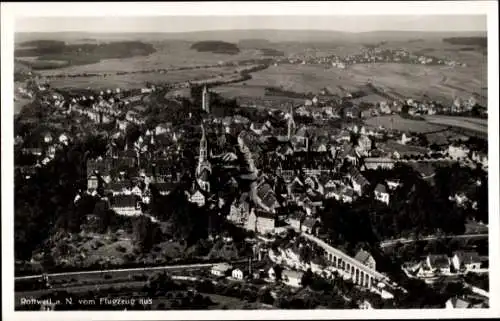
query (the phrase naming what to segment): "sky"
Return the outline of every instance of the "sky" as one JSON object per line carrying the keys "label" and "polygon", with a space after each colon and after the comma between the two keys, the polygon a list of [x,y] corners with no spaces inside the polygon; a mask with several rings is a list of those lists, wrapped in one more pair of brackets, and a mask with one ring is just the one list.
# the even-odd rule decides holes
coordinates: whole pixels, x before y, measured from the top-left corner
{"label": "sky", "polygon": [[15,19],[15,32],[22,32],[127,32],[184,32],[208,30],[263,29],[306,30],[328,30],[354,32],[379,31],[391,31],[395,30],[406,31],[487,31],[486,15],[424,15],[346,16],[347,15],[337,16],[291,16],[287,15],[275,16],[177,16],[129,17],[24,17]]}

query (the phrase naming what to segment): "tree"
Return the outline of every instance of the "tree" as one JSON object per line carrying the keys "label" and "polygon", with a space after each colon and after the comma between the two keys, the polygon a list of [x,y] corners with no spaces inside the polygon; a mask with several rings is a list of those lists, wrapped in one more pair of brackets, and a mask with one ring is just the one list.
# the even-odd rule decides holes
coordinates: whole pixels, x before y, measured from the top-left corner
{"label": "tree", "polygon": [[161,240],[162,234],[158,224],[153,223],[148,217],[144,216],[139,216],[134,223],[133,228],[135,241],[137,242],[143,252],[147,252],[152,249],[153,246]]}
{"label": "tree", "polygon": [[130,124],[132,125],[127,126],[125,137],[128,144],[132,144],[136,142],[140,136],[141,134],[141,132],[140,127],[134,124]]}
{"label": "tree", "polygon": [[282,276],[283,268],[279,265],[275,265],[273,268],[275,275],[275,277],[276,281],[280,281],[282,280]]}
{"label": "tree", "polygon": [[313,282],[313,277],[314,277],[312,272],[311,269],[308,269],[303,275],[301,280],[301,284],[303,287],[307,287],[311,285]]}

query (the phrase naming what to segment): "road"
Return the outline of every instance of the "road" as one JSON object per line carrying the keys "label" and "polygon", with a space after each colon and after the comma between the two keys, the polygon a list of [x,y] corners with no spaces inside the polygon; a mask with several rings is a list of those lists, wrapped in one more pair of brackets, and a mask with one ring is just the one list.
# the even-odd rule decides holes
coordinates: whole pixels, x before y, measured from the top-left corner
{"label": "road", "polygon": [[[203,268],[207,268],[220,263],[220,262],[216,263],[204,263],[198,264],[176,265],[172,265],[153,267],[130,268],[120,269],[94,270],[92,271],[81,271],[67,272],[47,274],[48,278],[55,277],[78,276],[91,275],[111,274],[116,273],[139,272],[151,272],[161,270],[173,270],[186,269]],[[40,274],[41,275],[35,275],[15,277],[15,281],[27,280],[34,279],[39,279],[44,275]],[[231,263],[241,263],[246,262],[246,259],[233,262]]]}
{"label": "road", "polygon": [[466,235],[462,235],[440,236],[431,236],[418,239],[409,239],[403,238],[392,240],[383,241],[379,243],[380,247],[384,248],[387,247],[392,246],[398,243],[405,244],[406,244],[419,241],[428,241],[440,239],[460,239],[475,238],[488,237],[488,234],[464,234]]}

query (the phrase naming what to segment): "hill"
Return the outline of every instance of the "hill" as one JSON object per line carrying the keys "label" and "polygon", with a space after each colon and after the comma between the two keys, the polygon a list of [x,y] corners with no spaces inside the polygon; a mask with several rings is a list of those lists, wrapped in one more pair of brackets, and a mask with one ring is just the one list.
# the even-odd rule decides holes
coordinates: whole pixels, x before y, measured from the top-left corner
{"label": "hill", "polygon": [[474,45],[478,46],[482,48],[486,48],[487,46],[487,38],[485,37],[454,37],[450,38],[444,38],[443,41],[444,42],[457,45]]}
{"label": "hill", "polygon": [[240,52],[239,48],[234,44],[222,41],[203,41],[195,43],[190,48],[199,52],[210,52],[218,54],[236,54]]}
{"label": "hill", "polygon": [[34,69],[48,69],[64,67],[74,65],[80,65],[94,63],[104,59],[123,58],[127,58],[137,56],[147,56],[157,50],[150,44],[137,41],[125,41],[96,44],[84,43],[86,44],[67,44],[63,41],[51,40],[44,40],[35,40],[23,42],[17,45],[14,54],[15,58],[20,60],[27,65]]}

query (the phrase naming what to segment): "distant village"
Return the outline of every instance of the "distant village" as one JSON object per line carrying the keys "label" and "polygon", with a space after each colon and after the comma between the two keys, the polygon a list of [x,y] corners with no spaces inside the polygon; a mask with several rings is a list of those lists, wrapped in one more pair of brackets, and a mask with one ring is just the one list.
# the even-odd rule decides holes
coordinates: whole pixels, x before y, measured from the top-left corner
{"label": "distant village", "polygon": [[348,55],[344,57],[336,55],[322,57],[318,57],[305,55],[295,55],[292,57],[285,59],[280,59],[274,64],[312,64],[330,66],[334,68],[345,69],[352,65],[358,64],[377,63],[401,63],[427,65],[444,65],[452,67],[466,67],[467,64],[445,58],[439,58],[421,54],[412,53],[405,49],[399,49],[395,50],[391,49],[384,49],[377,47],[364,48],[361,53],[353,55]]}

